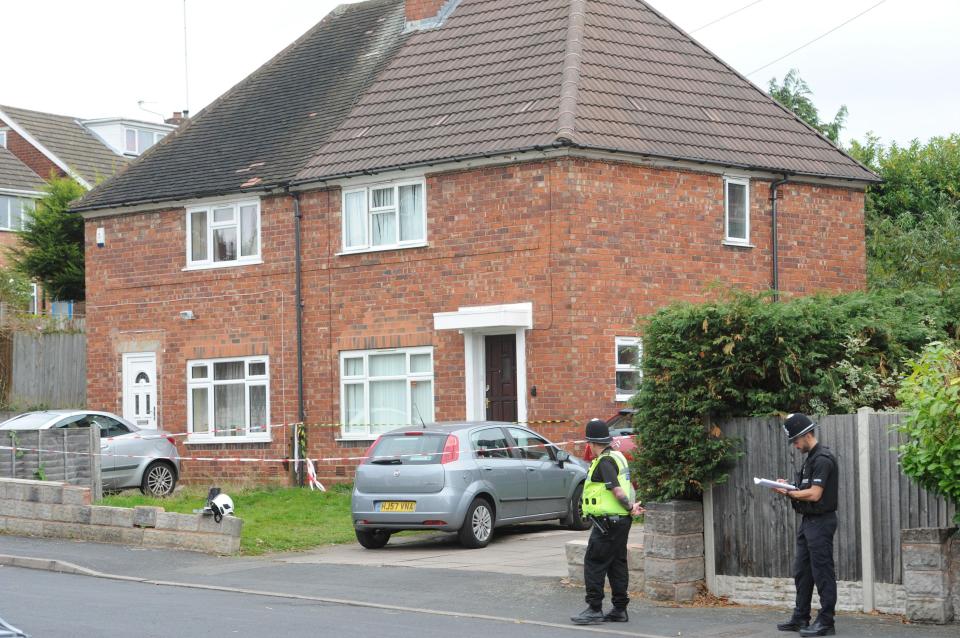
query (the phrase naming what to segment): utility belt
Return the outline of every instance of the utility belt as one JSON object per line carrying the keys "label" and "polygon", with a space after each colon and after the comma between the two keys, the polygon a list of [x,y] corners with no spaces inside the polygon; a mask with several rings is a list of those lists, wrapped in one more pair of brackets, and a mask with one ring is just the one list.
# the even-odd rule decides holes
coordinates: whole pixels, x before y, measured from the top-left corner
{"label": "utility belt", "polygon": [[596,529],[603,535],[607,535],[614,526],[624,523],[626,521],[630,520],[630,515],[607,515],[599,516],[591,515],[588,518]]}
{"label": "utility belt", "polygon": [[604,515],[602,516],[591,516],[591,518],[599,519],[601,521],[607,523],[616,524],[621,522],[629,518],[631,518],[630,515]]}

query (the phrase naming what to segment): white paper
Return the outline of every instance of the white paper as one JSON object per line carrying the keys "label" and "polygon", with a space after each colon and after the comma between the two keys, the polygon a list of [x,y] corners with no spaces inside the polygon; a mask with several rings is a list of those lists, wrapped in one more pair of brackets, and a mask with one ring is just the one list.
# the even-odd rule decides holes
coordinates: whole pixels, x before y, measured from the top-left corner
{"label": "white paper", "polygon": [[795,486],[787,483],[783,483],[766,479],[754,477],[754,483],[763,487],[791,490],[796,490],[799,489]]}

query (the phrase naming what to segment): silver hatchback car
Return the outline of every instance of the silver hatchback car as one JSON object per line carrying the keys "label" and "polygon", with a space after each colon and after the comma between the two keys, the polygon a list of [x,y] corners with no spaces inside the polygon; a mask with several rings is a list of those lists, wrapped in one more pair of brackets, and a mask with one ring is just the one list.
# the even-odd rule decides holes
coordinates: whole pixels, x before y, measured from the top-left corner
{"label": "silver hatchback car", "polygon": [[522,522],[558,519],[572,529],[587,529],[590,523],[582,516],[581,495],[587,472],[582,462],[528,428],[512,423],[486,422],[460,422],[401,428],[381,435],[367,451],[365,460],[357,467],[352,500],[352,516],[358,541],[365,549],[383,548],[393,532],[401,530],[432,529],[457,532],[462,545],[471,548],[485,547],[489,542],[495,527]]}
{"label": "silver hatchback car", "polygon": [[110,491],[138,487],[145,495],[166,496],[172,493],[180,474],[179,454],[171,436],[160,430],[143,430],[112,413],[86,410],[47,410],[23,413],[0,424],[0,430],[33,430],[63,428],[78,429],[94,426],[100,428],[101,476],[104,491]]}

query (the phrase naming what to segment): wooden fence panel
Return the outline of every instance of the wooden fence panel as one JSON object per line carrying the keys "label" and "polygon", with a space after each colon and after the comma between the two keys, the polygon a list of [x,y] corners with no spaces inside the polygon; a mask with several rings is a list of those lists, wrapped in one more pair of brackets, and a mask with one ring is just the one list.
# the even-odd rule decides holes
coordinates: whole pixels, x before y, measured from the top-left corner
{"label": "wooden fence panel", "polygon": [[[834,544],[838,580],[857,581],[862,579],[859,445],[869,445],[873,552],[876,582],[901,584],[902,580],[900,560],[900,529],[914,527],[948,527],[956,509],[943,498],[925,492],[900,471],[895,449],[899,434],[890,427],[900,421],[900,414],[870,414],[869,441],[860,442],[857,431],[857,415],[832,415],[819,418],[818,439],[838,457],[839,475],[838,531]],[[743,455],[730,472],[728,482],[713,487],[716,573],[730,576],[791,577],[798,517],[793,512],[788,501],[752,484],[753,477],[794,479],[804,457],[786,442],[780,418],[742,418],[718,424],[725,435],[740,439]]]}
{"label": "wooden fence panel", "polygon": [[10,386],[7,399],[9,404],[23,407],[42,406],[57,408],[84,407],[86,399],[86,335],[82,333],[57,333],[34,335],[19,332],[13,334],[11,365],[12,371]]}
{"label": "wooden fence panel", "polygon": [[928,527],[950,527],[956,507],[944,498],[926,492],[900,471],[896,449],[901,440],[899,433],[892,427],[901,421],[903,415],[898,413],[873,413],[870,417],[871,492],[871,499],[874,515],[873,537],[874,547],[874,560],[877,582],[902,583],[902,569],[900,549],[900,529]]}

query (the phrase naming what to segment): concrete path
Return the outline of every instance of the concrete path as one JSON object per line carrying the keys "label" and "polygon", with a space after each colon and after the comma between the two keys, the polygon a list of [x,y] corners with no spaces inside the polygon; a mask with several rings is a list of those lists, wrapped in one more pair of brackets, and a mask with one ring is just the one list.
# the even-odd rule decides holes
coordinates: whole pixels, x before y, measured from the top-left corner
{"label": "concrete path", "polygon": [[[356,544],[335,545],[307,552],[273,555],[273,559],[281,562],[397,567],[434,568],[560,578],[568,575],[564,548],[567,541],[587,538],[590,531],[570,531],[558,525],[538,523],[497,529],[489,545],[481,550],[465,550],[458,542],[455,534],[431,533],[392,537],[387,546],[378,550],[367,550]],[[642,536],[642,528],[636,531]]]}

